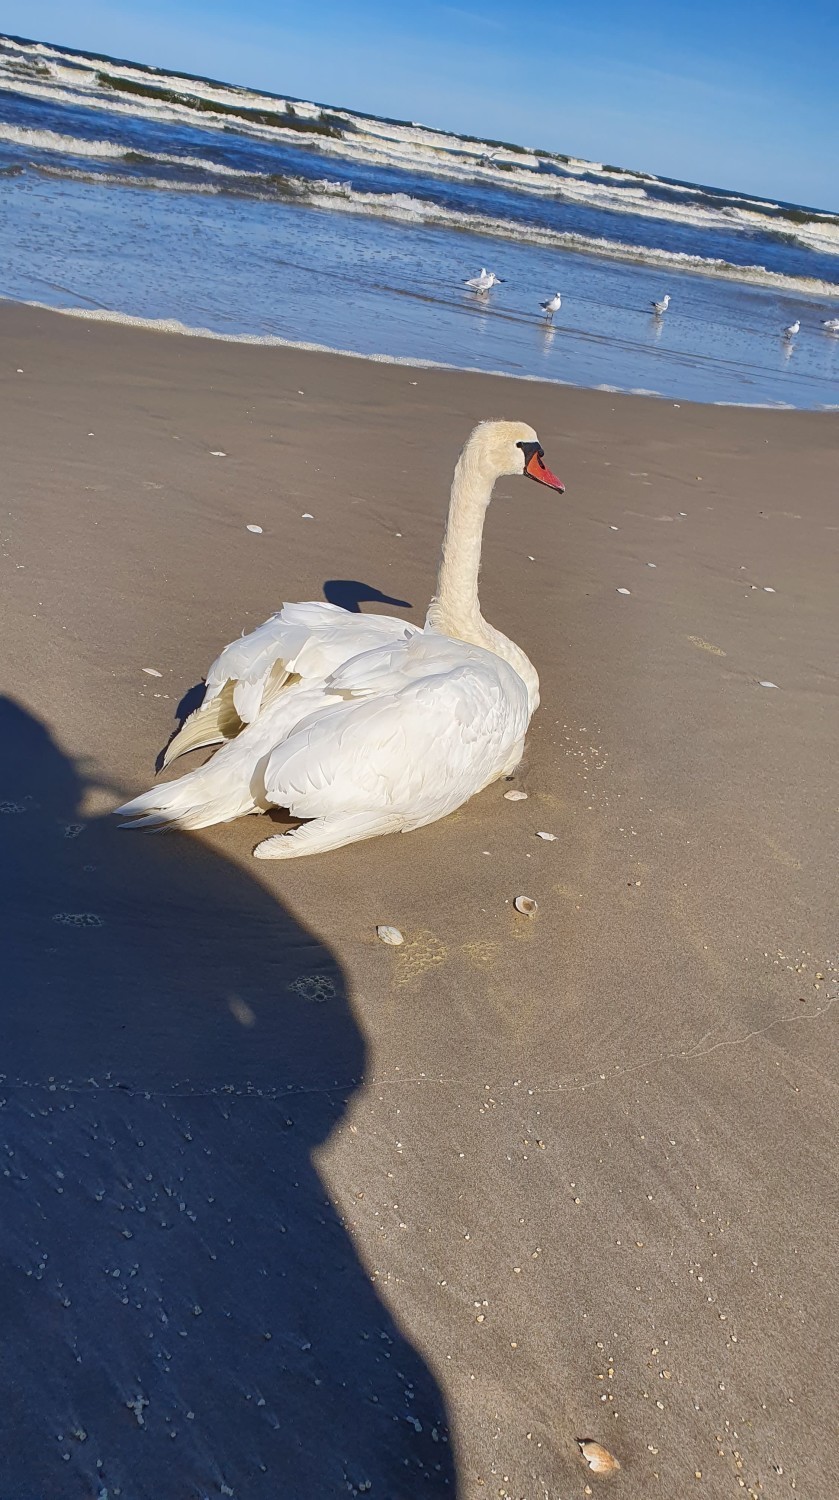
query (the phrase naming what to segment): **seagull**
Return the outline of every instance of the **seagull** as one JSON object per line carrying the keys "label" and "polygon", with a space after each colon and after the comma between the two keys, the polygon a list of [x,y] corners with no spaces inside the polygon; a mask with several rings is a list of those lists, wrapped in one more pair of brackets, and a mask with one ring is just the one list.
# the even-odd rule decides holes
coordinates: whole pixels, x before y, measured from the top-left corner
{"label": "seagull", "polygon": [[831,333],[839,333],[839,318],[831,318],[833,319],[824,320],[822,326]]}
{"label": "seagull", "polygon": [[487,271],[486,268],[482,268],[479,275],[468,280],[463,284],[477,293],[483,293],[488,291],[494,286],[498,284],[502,284],[502,279],[497,277],[494,272]]}
{"label": "seagull", "polygon": [[783,330],[783,337],[787,339],[792,339],[800,330],[800,319],[796,319],[794,322]]}
{"label": "seagull", "polygon": [[555,313],[560,309],[562,300],[560,292],[558,290],[551,299],[541,303],[540,305],[546,316],[546,321],[551,322]]}
{"label": "seagull", "polygon": [[654,311],[655,317],[660,317],[667,311],[670,301],[670,294],[666,294],[661,301],[652,301],[651,305]]}

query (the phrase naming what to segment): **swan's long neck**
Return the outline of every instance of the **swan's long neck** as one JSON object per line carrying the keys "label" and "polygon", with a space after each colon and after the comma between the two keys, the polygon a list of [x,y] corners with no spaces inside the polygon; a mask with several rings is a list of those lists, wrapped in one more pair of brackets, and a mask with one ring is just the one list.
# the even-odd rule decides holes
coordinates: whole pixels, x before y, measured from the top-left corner
{"label": "swan's long neck", "polygon": [[538,675],[524,652],[485,620],[480,611],[478,584],[484,523],[497,473],[481,462],[481,453],[468,443],[458,460],[453,480],[436,593],[427,613],[427,624],[441,633],[485,648],[507,660],[524,680],[533,711],[538,703]]}

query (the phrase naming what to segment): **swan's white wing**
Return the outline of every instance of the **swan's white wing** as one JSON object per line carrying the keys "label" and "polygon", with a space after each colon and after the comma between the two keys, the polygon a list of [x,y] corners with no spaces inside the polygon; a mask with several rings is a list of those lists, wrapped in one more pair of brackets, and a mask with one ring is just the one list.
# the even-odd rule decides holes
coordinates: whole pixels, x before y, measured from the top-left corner
{"label": "swan's white wing", "polygon": [[251,722],[259,711],[261,696],[271,675],[281,666],[286,677],[292,673],[310,682],[324,679],[347,659],[387,641],[401,639],[418,632],[418,628],[394,617],[350,613],[323,601],[287,605],[252,632],[227,646],[207,673],[207,696],[211,701],[229,681],[234,682],[234,698],[237,709],[245,722]]}
{"label": "swan's white wing", "polygon": [[[379,662],[383,682],[397,676],[403,686],[371,696],[372,661],[354,663],[361,695],[316,712],[302,721],[269,756],[264,771],[265,799],[305,819],[379,810],[401,816],[404,827],[416,827],[455,809],[499,774],[526,731],[529,714],[526,687],[512,668],[491,653],[438,638],[432,643],[445,649],[435,674],[430,640],[423,668],[415,661],[416,675],[407,681],[394,663]],[[383,659],[392,653],[370,653]]]}
{"label": "swan's white wing", "polygon": [[253,631],[226,646],[207,673],[205,698],[169,745],[165,758],[165,765],[185,751],[233,737],[243,726],[254,722],[262,710],[286,687],[292,674],[308,685],[323,680],[348,658],[381,644],[418,632],[418,627],[393,617],[350,613],[325,601],[286,605]]}
{"label": "swan's white wing", "polygon": [[409,683],[430,675],[438,676],[443,672],[474,662],[494,671],[500,658],[482,648],[445,636],[430,627],[347,659],[328,676],[326,685],[330,691],[358,698],[400,691]]}

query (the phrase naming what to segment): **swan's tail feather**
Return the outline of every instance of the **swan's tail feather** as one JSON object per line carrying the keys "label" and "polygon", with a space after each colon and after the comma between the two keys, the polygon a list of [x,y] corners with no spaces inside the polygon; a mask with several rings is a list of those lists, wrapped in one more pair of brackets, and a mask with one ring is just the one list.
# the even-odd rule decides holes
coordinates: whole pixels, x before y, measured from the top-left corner
{"label": "swan's tail feather", "polygon": [[233,682],[228,682],[217,696],[208,702],[206,700],[188,716],[165,750],[162,763],[164,768],[174,760],[188,751],[219,743],[235,737],[242,728],[242,722],[234,706],[233,697]]}
{"label": "swan's tail feather", "polygon": [[156,831],[172,828],[197,829],[232,820],[258,810],[248,785],[231,776],[228,769],[211,760],[208,764],[188,773],[177,780],[151,789],[116,809],[115,814],[127,820],[119,826],[130,829],[143,828]]}
{"label": "swan's tail feather", "polygon": [[402,819],[396,816],[375,812],[361,812],[328,818],[317,818],[302,824],[289,833],[277,835],[266,839],[256,846],[253,854],[260,859],[286,859],[326,852],[348,844],[380,835],[398,831],[402,825]]}

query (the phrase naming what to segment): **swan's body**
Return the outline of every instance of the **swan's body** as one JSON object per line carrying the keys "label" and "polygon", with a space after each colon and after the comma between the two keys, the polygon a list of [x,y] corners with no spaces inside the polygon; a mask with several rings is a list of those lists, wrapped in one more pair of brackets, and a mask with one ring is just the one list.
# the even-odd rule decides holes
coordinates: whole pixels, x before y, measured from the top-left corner
{"label": "swan's body", "polygon": [[544,466],[535,432],[524,424],[493,422],[476,427],[460,456],[454,477],[438,587],[423,630],[394,617],[350,614],[326,602],[288,605],[248,635],[228,645],[207,673],[205,699],[170,744],[164,763],[193,748],[222,744],[209,763],[124,805],[118,812],[134,821],[127,826],[199,828],[276,806],[307,822],[290,833],[267,839],[255,851],[260,858],[284,858],[327,850],[384,832],[408,831],[441,818],[519,764],[530,719],[538,704],[538,675],[524,653],[480,616],[477,585],[484,517],[497,476],[520,472],[560,490],[561,484]]}
{"label": "swan's body", "polygon": [[661,317],[667,312],[670,301],[670,294],[665,294],[664,298],[660,301],[652,301],[651,305],[654,311],[655,317]]}
{"label": "swan's body", "polygon": [[783,331],[783,337],[786,339],[791,339],[797,335],[800,330],[800,320],[796,319],[792,324],[786,327]]}
{"label": "swan's body", "polygon": [[482,268],[479,275],[468,280],[463,284],[477,293],[487,293],[494,285],[503,284],[502,279],[497,277],[494,272],[489,272],[486,268]]}
{"label": "swan's body", "polygon": [[541,308],[545,312],[546,320],[550,322],[553,318],[554,314],[561,308],[561,295],[558,290],[552,298],[540,304]]}

